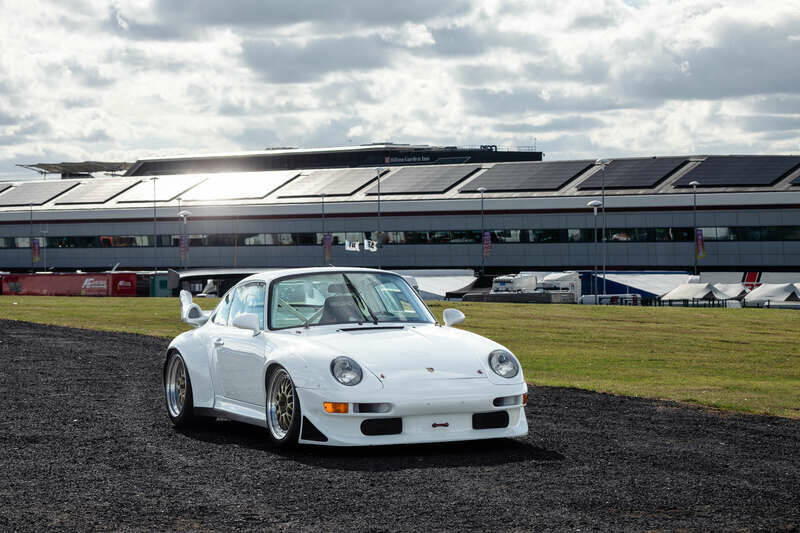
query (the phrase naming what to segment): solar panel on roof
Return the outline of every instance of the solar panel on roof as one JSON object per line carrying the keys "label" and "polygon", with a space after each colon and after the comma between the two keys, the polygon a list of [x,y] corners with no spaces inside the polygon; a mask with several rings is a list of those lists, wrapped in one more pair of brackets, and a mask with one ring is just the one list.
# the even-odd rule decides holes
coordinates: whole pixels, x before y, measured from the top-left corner
{"label": "solar panel on roof", "polygon": [[13,206],[42,205],[78,185],[81,182],[75,181],[69,181],[59,180],[57,181],[21,183],[12,189],[4,193],[0,197],[0,206],[9,207]]}
{"label": "solar panel on roof", "polygon": [[792,185],[800,185],[800,175],[791,182]]}
{"label": "solar panel on roof", "polygon": [[0,183],[0,193],[10,188],[11,186],[11,184],[6,184]]}
{"label": "solar panel on roof", "polygon": [[234,174],[213,175],[206,181],[182,195],[182,200],[193,201],[262,199],[299,174],[299,171],[276,171],[272,172],[238,173]]}
{"label": "solar panel on roof", "polygon": [[93,204],[104,203],[132,187],[141,181],[138,179],[97,179],[85,181],[78,187],[61,196],[56,202],[57,205],[72,204]]}
{"label": "solar panel on roof", "polygon": [[[480,169],[480,165],[460,165],[458,166],[419,166],[405,167],[390,173],[385,180],[381,180],[381,194],[429,194],[442,193]],[[377,195],[378,189],[376,184],[368,190],[368,195]]]}
{"label": "solar panel on roof", "polygon": [[205,177],[195,176],[183,176],[178,175],[161,177],[156,180],[155,191],[152,180],[147,179],[141,182],[120,196],[118,201],[122,203],[143,202],[164,202],[172,200],[205,180]]}
{"label": "solar panel on roof", "polygon": [[516,192],[557,190],[577,177],[593,165],[593,161],[583,160],[577,161],[542,162],[508,163],[496,164],[459,191],[463,193],[476,192],[479,187],[485,187],[488,192]]}
{"label": "solar panel on roof", "polygon": [[699,182],[701,187],[728,187],[767,186],[774,184],[795,170],[800,166],[800,156],[709,156],[708,158],[679,179],[673,186],[678,187],[691,187],[690,182],[695,181]]}
{"label": "solar panel on roof", "polygon": [[322,170],[312,172],[300,176],[279,189],[279,198],[308,197],[316,197],[322,194],[329,196],[347,196],[351,195],[372,181],[376,179],[377,175],[375,168],[353,168],[349,169]]}
{"label": "solar panel on roof", "polygon": [[665,157],[663,158],[628,159],[613,160],[604,170],[600,170],[591,176],[578,186],[578,189],[583,190],[601,189],[604,183],[606,189],[627,189],[652,188],[665,179],[676,172],[683,166],[688,163],[687,159],[682,157]]}

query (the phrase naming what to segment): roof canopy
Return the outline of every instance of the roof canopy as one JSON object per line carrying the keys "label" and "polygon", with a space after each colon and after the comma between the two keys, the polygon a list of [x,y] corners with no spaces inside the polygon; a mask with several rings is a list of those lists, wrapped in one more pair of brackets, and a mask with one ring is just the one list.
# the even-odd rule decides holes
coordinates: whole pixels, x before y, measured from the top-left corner
{"label": "roof canopy", "polygon": [[18,166],[46,174],[51,173],[69,174],[78,173],[108,172],[125,172],[131,165],[131,163],[123,162],[110,162],[86,161],[84,162],[41,163],[33,164],[20,164]]}

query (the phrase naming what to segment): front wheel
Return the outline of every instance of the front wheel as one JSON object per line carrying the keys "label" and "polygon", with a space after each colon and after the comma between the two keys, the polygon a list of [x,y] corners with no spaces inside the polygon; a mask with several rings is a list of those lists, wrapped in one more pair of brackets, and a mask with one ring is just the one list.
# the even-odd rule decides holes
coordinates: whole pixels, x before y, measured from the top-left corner
{"label": "front wheel", "polygon": [[269,374],[267,378],[266,395],[266,409],[267,437],[274,448],[287,448],[296,445],[299,434],[301,414],[301,410],[298,396],[292,380],[288,372],[282,367],[276,367]]}
{"label": "front wheel", "polygon": [[181,355],[177,352],[171,352],[165,365],[164,378],[164,386],[167,408],[169,416],[174,425],[178,427],[189,425],[195,418],[193,411],[193,398],[191,384],[187,368]]}

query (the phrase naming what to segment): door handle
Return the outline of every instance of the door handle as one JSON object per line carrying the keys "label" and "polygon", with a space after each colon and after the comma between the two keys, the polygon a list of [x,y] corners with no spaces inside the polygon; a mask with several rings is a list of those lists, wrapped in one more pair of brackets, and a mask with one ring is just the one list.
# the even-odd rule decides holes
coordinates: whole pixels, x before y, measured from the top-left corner
{"label": "door handle", "polygon": [[221,337],[214,339],[214,341],[213,342],[215,346],[220,346],[224,345],[224,342],[222,338]]}

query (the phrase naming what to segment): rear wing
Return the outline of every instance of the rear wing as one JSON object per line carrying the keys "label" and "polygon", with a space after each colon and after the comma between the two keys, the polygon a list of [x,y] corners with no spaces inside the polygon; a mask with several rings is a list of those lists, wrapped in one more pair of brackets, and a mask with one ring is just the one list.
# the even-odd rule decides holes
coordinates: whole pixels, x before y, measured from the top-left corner
{"label": "rear wing", "polygon": [[181,308],[181,320],[196,327],[198,327],[206,323],[211,315],[212,311],[204,311],[196,304],[192,303],[192,296],[190,292],[182,289],[179,296]]}

